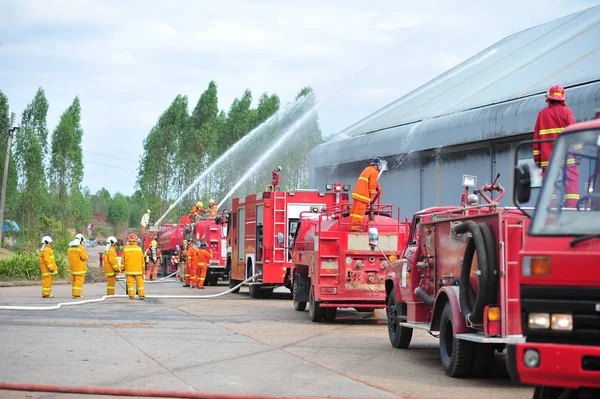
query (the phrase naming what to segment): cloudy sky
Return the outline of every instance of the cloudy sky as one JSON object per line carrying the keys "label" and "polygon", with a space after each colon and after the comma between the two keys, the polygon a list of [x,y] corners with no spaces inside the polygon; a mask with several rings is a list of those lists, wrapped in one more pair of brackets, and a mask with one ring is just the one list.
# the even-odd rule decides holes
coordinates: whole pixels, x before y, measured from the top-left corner
{"label": "cloudy sky", "polygon": [[50,102],[48,128],[53,131],[60,115],[77,95],[81,98],[85,175],[83,184],[94,192],[104,186],[112,192],[133,193],[143,138],[177,94],[187,95],[192,109],[211,79],[217,82],[221,109],[228,109],[232,101],[248,88],[257,100],[262,92],[277,93],[284,103],[291,101],[303,85],[313,86],[319,101],[325,101],[318,114],[325,135],[334,134],[511,34],[598,4],[587,0],[505,0],[498,2],[474,0],[305,1],[287,0],[259,1],[59,0],[0,0],[0,88],[9,98],[11,109],[19,115],[41,85]]}

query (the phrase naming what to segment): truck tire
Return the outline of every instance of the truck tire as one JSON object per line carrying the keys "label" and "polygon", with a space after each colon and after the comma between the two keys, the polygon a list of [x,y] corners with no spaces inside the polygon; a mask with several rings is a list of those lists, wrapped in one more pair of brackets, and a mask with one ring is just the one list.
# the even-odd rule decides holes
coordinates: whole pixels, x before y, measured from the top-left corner
{"label": "truck tire", "polygon": [[299,292],[299,285],[298,280],[300,277],[296,272],[295,274],[295,278],[293,279],[292,290],[292,295],[293,299],[294,309],[301,312],[305,310],[306,308],[307,303],[303,301],[297,301],[296,296]]}
{"label": "truck tire", "polygon": [[[553,399],[561,397],[566,388],[553,387],[545,386],[536,386],[533,395],[533,399]],[[567,396],[565,397],[569,398],[572,396]]]}
{"label": "truck tire", "polygon": [[489,373],[492,367],[495,355],[495,346],[490,344],[476,343],[474,345],[474,351],[472,364],[471,369],[471,377],[486,377]]}
{"label": "truck tire", "polygon": [[324,308],[324,321],[327,322],[334,322],[337,314],[337,308]]}
{"label": "truck tire", "polygon": [[322,308],[320,308],[319,303],[315,300],[314,295],[311,288],[311,290],[309,294],[309,317],[311,321],[316,322],[321,322],[324,316],[324,313]]}
{"label": "truck tire", "polygon": [[260,292],[262,298],[271,298],[273,294],[274,290],[275,289],[272,288],[268,289],[261,289]]}
{"label": "truck tire", "polygon": [[401,305],[396,302],[395,294],[393,290],[389,297],[386,310],[388,322],[388,333],[391,344],[395,348],[405,349],[409,347],[413,333],[413,329],[405,327],[399,326],[400,320],[405,320],[406,316],[404,309]]}
{"label": "truck tire", "polygon": [[[485,306],[489,304],[488,295],[488,270],[489,272],[488,258],[484,236],[479,225],[472,221],[466,221],[455,227],[456,234],[462,234],[471,231],[472,237],[468,240],[463,258],[459,283],[459,296],[461,313],[473,323],[480,323],[483,319],[483,313]],[[477,254],[478,266],[480,272],[478,290],[474,304],[473,305],[470,297],[472,290],[470,282],[470,278],[472,262],[475,254]]]}
{"label": "truck tire", "polygon": [[208,278],[207,276],[207,281],[209,286],[217,286],[218,284],[218,275],[214,274],[209,274]]}
{"label": "truck tire", "polygon": [[259,285],[255,285],[253,284],[249,286],[249,291],[250,297],[256,299],[261,298],[261,290]]}
{"label": "truck tire", "polygon": [[[235,287],[236,286],[241,282],[239,281],[230,279],[229,282],[229,287],[230,289]],[[232,291],[232,293],[239,293],[240,289],[239,287]]]}
{"label": "truck tire", "polygon": [[446,303],[441,316],[440,325],[440,355],[442,365],[446,374],[451,377],[465,377],[470,374],[473,358],[473,343],[468,341],[456,339],[454,336],[452,314],[450,304]]}

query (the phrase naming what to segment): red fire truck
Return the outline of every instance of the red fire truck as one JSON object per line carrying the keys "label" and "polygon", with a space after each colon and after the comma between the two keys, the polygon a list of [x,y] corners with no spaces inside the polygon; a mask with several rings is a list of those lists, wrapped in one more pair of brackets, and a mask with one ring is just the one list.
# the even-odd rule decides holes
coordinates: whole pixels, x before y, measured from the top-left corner
{"label": "red fire truck", "polygon": [[[421,329],[440,339],[440,352],[441,362],[446,374],[452,377],[486,375],[492,364],[496,350],[503,350],[507,343],[522,340],[519,309],[518,270],[518,254],[522,247],[529,219],[516,208],[499,207],[497,203],[504,194],[504,188],[498,184],[485,185],[469,194],[469,187],[476,187],[476,177],[464,175],[463,180],[464,192],[461,206],[428,208],[415,214],[412,221],[409,239],[400,259],[391,263],[385,281],[389,338],[393,347],[407,349],[411,341],[414,329]],[[498,196],[493,200],[485,192],[498,192]]]}
{"label": "red fire truck", "polygon": [[338,184],[334,185],[328,184],[324,193],[313,189],[298,189],[288,192],[266,192],[233,199],[228,224],[228,243],[231,248],[228,252],[227,267],[230,272],[230,288],[234,287],[244,280],[258,273],[249,286],[251,298],[270,297],[275,287],[283,286],[291,289],[290,269],[291,265],[290,235],[295,232],[301,212],[319,209],[348,201],[348,191],[350,186]]}
{"label": "red fire truck", "polygon": [[337,308],[352,308],[362,312],[372,312],[375,308],[386,308],[385,279],[389,256],[393,256],[404,247],[408,233],[408,219],[404,224],[393,218],[393,206],[377,204],[375,198],[365,218],[364,232],[349,232],[348,205],[344,204],[322,209],[319,213],[302,212],[296,235],[293,241],[293,261],[291,269],[294,307],[296,311],[304,311],[308,302],[310,319],[315,322],[335,320]]}
{"label": "red fire truck", "polygon": [[[536,386],[534,398],[600,398],[600,191],[600,118],[595,120],[570,126],[563,131],[555,141],[549,166],[545,174],[519,263],[522,324],[526,342],[508,346],[508,361],[510,374],[514,380]],[[525,164],[516,168],[515,184],[516,204],[523,205],[530,203],[532,172]],[[565,208],[565,194],[569,177],[573,175],[575,167],[579,176],[580,198],[575,208]],[[568,174],[565,168],[571,168]]]}

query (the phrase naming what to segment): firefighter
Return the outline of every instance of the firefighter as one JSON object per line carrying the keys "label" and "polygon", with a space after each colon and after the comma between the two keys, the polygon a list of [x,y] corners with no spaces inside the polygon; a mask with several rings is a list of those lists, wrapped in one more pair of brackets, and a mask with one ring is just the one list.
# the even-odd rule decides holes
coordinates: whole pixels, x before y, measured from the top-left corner
{"label": "firefighter", "polygon": [[137,244],[138,237],[134,234],[130,234],[128,237],[128,245],[124,248],[123,261],[123,267],[125,271],[126,279],[127,292],[130,299],[134,299],[136,291],[134,284],[137,286],[137,292],[140,299],[145,299],[144,282],[143,276],[144,266],[144,254],[141,248]]}
{"label": "firefighter", "polygon": [[199,246],[197,242],[189,247],[187,256],[186,279],[186,283],[183,287],[189,287],[196,288],[198,283],[197,278],[197,274],[198,262],[197,253]]}
{"label": "firefighter", "polygon": [[214,200],[210,198],[209,203],[209,217],[211,217],[213,218],[217,216],[217,206]]}
{"label": "firefighter", "polygon": [[141,232],[143,233],[148,226],[150,222],[150,216],[151,210],[149,209],[147,209],[146,213],[143,215],[140,224]]}
{"label": "firefighter", "polygon": [[203,208],[203,203],[199,200],[191,209],[189,214],[190,220],[190,221],[195,222],[200,215],[201,214],[206,214],[207,210]]}
{"label": "firefighter", "polygon": [[157,278],[158,268],[161,263],[162,258],[160,249],[157,248],[157,240],[152,240],[150,247],[146,250],[145,254],[146,264],[146,280],[156,280]]}
{"label": "firefighter", "polygon": [[116,247],[118,240],[113,236],[107,237],[107,245],[105,249],[104,263],[104,267],[107,283],[107,295],[115,295],[115,290],[117,278],[116,276],[122,272],[118,261]]}
{"label": "firefighter", "polygon": [[276,191],[280,178],[280,172],[282,171],[282,167],[278,166],[273,170],[272,175],[272,182],[267,187],[267,191],[272,191],[270,192]]}
{"label": "firefighter", "polygon": [[83,244],[85,240],[84,236],[80,233],[75,236],[75,238],[69,243],[68,254],[68,258],[72,279],[72,295],[74,299],[83,299],[82,289],[87,271],[86,259],[88,259],[88,255]]}
{"label": "firefighter", "polygon": [[375,157],[369,166],[362,171],[352,194],[353,202],[350,212],[350,231],[362,231],[363,219],[368,205],[370,204],[379,188],[378,184],[378,180],[381,175],[387,168],[387,163],[382,157]]}
{"label": "firefighter", "polygon": [[199,244],[200,249],[198,250],[196,254],[198,261],[198,289],[205,289],[204,284],[206,277],[208,268],[209,260],[213,257],[212,252],[207,251],[207,245],[205,241]]}
{"label": "firefighter", "polygon": [[[534,130],[534,140],[549,139],[555,140],[564,128],[572,124],[576,123],[572,112],[566,105],[566,98],[564,88],[559,85],[554,85],[548,91],[546,95],[547,108],[540,111],[537,118]],[[576,157],[570,156],[567,160],[567,164],[564,168],[564,195],[566,207],[575,208],[579,198],[579,174]],[[535,164],[542,169],[542,178],[548,166],[554,143],[554,141],[533,144],[533,155]],[[574,150],[582,150],[581,145],[575,145]]]}
{"label": "firefighter", "polygon": [[188,244],[187,240],[183,240],[182,247],[180,253],[180,267],[183,266],[184,280],[186,283],[182,286],[185,287],[189,287],[189,283],[187,283],[187,282],[190,276],[191,277],[188,271],[187,265],[188,249]]}
{"label": "firefighter", "polygon": [[180,246],[176,245],[175,249],[172,255],[171,254],[170,262],[171,266],[170,267],[170,271],[175,270],[176,270],[176,273],[175,278],[179,277],[180,273],[179,269],[180,259]]}
{"label": "firefighter", "polygon": [[53,253],[52,248],[53,242],[52,238],[48,236],[44,236],[41,240],[42,244],[40,256],[40,265],[42,276],[42,298],[53,298],[54,296],[51,292],[53,279],[53,275],[58,274],[58,268]]}

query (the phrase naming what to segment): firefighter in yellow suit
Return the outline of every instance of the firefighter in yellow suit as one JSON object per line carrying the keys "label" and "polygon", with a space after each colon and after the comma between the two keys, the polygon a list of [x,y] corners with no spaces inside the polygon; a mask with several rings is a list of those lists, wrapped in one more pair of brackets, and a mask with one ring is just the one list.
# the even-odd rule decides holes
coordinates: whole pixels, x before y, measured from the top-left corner
{"label": "firefighter in yellow suit", "polygon": [[74,239],[74,240],[69,243],[68,253],[68,257],[72,279],[72,295],[74,299],[83,299],[82,290],[87,269],[86,260],[88,259],[88,255],[82,243],[86,240],[82,234],[77,234]]}
{"label": "firefighter in yellow suit", "polygon": [[141,248],[137,244],[137,236],[131,233],[128,237],[128,245],[124,248],[123,257],[123,266],[125,271],[127,291],[130,299],[134,299],[135,295],[135,289],[134,284],[137,284],[138,295],[141,299],[145,299],[143,274],[145,265],[144,264],[144,254]]}
{"label": "firefighter in yellow suit", "polygon": [[107,283],[107,295],[114,295],[115,291],[117,274],[121,273],[121,268],[119,264],[116,249],[116,245],[118,241],[114,236],[110,236],[107,240],[107,247],[105,248],[104,263],[104,267]]}
{"label": "firefighter in yellow suit", "polygon": [[54,296],[51,292],[53,279],[53,275],[58,274],[58,268],[51,247],[53,243],[52,237],[46,236],[42,237],[42,247],[40,257],[40,265],[42,276],[42,298],[53,298]]}

